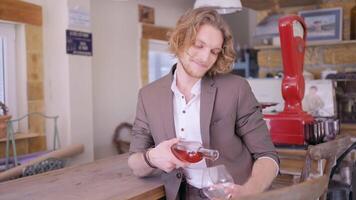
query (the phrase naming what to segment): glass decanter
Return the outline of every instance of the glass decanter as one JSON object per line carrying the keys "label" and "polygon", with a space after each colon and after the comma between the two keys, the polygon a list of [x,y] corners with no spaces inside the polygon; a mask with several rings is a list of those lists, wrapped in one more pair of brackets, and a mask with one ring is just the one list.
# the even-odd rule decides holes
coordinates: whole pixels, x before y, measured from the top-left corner
{"label": "glass decanter", "polygon": [[180,160],[192,163],[196,163],[200,161],[204,158],[206,158],[214,161],[218,159],[220,153],[216,150],[203,148],[201,142],[191,141],[182,140],[177,143],[171,146],[172,153]]}

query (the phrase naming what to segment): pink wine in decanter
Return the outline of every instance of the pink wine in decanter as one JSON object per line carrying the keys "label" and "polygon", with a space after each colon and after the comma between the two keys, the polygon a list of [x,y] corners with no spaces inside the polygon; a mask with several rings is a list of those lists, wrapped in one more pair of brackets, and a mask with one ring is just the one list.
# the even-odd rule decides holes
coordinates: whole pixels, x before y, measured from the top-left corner
{"label": "pink wine in decanter", "polygon": [[192,163],[196,163],[200,161],[204,158],[206,158],[214,161],[218,159],[219,155],[219,151],[210,149],[203,148],[201,142],[189,141],[182,140],[177,143],[173,145],[172,145],[171,149],[173,154],[180,160]]}

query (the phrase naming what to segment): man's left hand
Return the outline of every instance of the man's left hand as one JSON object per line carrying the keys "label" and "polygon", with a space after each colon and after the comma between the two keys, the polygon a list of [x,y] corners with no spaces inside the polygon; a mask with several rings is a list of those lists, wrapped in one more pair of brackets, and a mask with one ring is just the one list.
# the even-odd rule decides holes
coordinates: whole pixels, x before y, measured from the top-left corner
{"label": "man's left hand", "polygon": [[228,185],[230,186],[226,188],[227,192],[231,194],[231,198],[234,198],[244,196],[250,195],[256,193],[256,191],[252,188],[250,188],[244,185],[230,184],[232,185]]}

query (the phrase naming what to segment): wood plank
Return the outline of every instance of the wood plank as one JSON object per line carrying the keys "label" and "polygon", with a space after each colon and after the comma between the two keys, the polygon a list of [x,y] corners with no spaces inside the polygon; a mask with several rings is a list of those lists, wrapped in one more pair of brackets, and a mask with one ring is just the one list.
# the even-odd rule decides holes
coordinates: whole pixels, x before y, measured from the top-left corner
{"label": "wood plank", "polygon": [[258,11],[265,10],[274,9],[279,7],[283,8],[284,7],[294,7],[301,6],[316,5],[321,2],[319,1],[321,0],[297,0],[299,1],[293,0],[242,0],[241,2],[243,6],[254,10],[260,10]]}
{"label": "wood plank", "polygon": [[306,155],[306,150],[299,149],[285,148],[277,148],[277,151],[279,155],[288,156],[292,156],[303,157],[303,159]]}
{"label": "wood plank", "polygon": [[158,199],[164,197],[164,187],[159,177],[142,178],[138,178],[133,175],[127,164],[128,154],[120,154],[115,156],[82,165],[70,167],[46,173],[5,182],[0,183],[0,199],[12,200],[25,199],[48,200],[46,199],[57,200],[81,200],[85,199],[96,200],[118,200],[127,199],[131,200],[138,199]]}
{"label": "wood plank", "polygon": [[[356,42],[355,40],[345,40],[341,41],[324,41],[308,42],[306,48],[313,47],[313,48],[321,46],[336,46],[334,47],[341,46],[350,45],[354,45]],[[258,45],[253,47],[254,49],[263,50],[271,50],[273,49],[278,50],[282,47],[275,45]],[[356,126],[356,124],[347,124],[341,123],[341,128],[343,125],[347,126],[351,125]]]}
{"label": "wood plank", "polygon": [[[41,135],[37,133],[26,133],[22,132],[22,133],[15,134],[16,146],[17,151],[17,155],[22,155],[35,152],[46,150],[46,144],[45,146],[46,141],[46,137]],[[0,138],[0,158],[4,158],[5,156],[6,142],[6,138],[2,138],[1,140]],[[13,154],[12,147],[12,143],[10,143],[10,156],[14,155]]]}
{"label": "wood plank", "polygon": [[274,0],[241,0],[242,6],[248,8],[255,10],[261,11],[259,10],[265,10],[273,8],[275,5]]}
{"label": "wood plank", "polygon": [[33,153],[41,151],[46,151],[47,149],[46,140],[46,136],[42,135],[38,136],[40,137],[32,138],[31,137],[28,141],[28,153]]}
{"label": "wood plank", "polygon": [[42,10],[41,6],[17,0],[0,0],[0,19],[3,20],[29,24],[41,26],[42,24]]}
{"label": "wood plank", "polygon": [[153,25],[146,24],[142,24],[142,38],[145,39],[153,39],[167,41],[169,40],[168,34],[171,29],[166,27],[162,27]]}
{"label": "wood plank", "polygon": [[[287,187],[258,194],[244,197],[238,198],[240,200],[296,200],[309,200],[318,199],[327,189],[329,177],[325,175],[323,176],[315,179],[309,180],[299,184],[297,184]],[[237,198],[232,198],[236,200],[237,200]]]}
{"label": "wood plank", "polygon": [[351,146],[352,142],[350,136],[345,136],[347,137],[340,137],[334,140],[324,143],[309,147],[310,154],[312,159],[314,160],[327,159],[336,157],[337,158],[344,152],[345,152],[348,147]]}
{"label": "wood plank", "polygon": [[341,124],[341,134],[348,134],[353,137],[356,137],[356,124],[342,123]]}
{"label": "wood plank", "polygon": [[[300,176],[305,163],[306,153],[307,151],[302,149],[282,148],[277,148],[277,151],[279,155],[280,161],[280,170],[281,174],[285,175]],[[317,161],[312,161],[312,173],[319,173],[318,170],[318,165]]]}
{"label": "wood plank", "polygon": [[[38,133],[27,133],[21,132],[23,133],[16,133],[14,134],[15,138],[15,140],[21,140],[33,138],[38,137],[41,135]],[[6,142],[7,139],[5,138],[1,138],[0,140],[0,144],[2,142]]]}
{"label": "wood plank", "polygon": [[141,57],[140,62],[141,60],[141,86],[148,84],[149,78],[149,70],[148,61],[149,41],[148,39],[141,39],[141,54],[140,52]]}
{"label": "wood plank", "polygon": [[290,186],[297,183],[299,180],[299,178],[295,178],[295,176],[286,174],[279,174],[274,180],[272,183],[270,190],[281,188],[285,187]]}

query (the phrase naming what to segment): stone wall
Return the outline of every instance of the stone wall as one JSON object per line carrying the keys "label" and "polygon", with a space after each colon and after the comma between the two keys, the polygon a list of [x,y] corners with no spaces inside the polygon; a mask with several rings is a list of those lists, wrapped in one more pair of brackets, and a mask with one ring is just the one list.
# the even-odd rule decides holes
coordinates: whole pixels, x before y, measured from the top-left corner
{"label": "stone wall", "polygon": [[[326,69],[337,70],[340,72],[351,71],[356,71],[356,41],[350,41],[350,12],[352,7],[356,5],[356,0],[325,0],[319,5],[281,9],[277,11],[289,14],[297,14],[301,10],[306,10],[326,8],[343,7],[343,41],[337,42],[327,42],[308,45],[305,54],[305,62],[304,69],[314,74],[316,78],[320,78],[320,72]],[[265,77],[266,73],[270,72],[274,73],[283,70],[280,47],[270,47],[259,47],[260,51],[258,53],[258,63],[260,67],[259,77]],[[260,11],[257,15],[257,20],[262,20],[271,11]]]}

